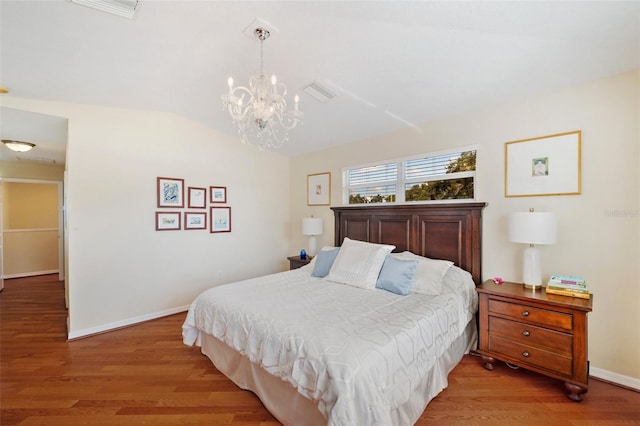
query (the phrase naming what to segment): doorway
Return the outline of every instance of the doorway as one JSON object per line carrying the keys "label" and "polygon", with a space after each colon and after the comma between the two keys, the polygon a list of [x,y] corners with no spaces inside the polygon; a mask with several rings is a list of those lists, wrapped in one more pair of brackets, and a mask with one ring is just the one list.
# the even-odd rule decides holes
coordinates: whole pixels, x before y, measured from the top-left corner
{"label": "doorway", "polygon": [[57,273],[60,281],[65,279],[63,216],[63,182],[57,181],[5,178],[0,180],[1,197],[0,202],[1,207],[0,217],[2,243],[0,245],[2,254],[0,270],[2,274],[2,279],[25,277]]}

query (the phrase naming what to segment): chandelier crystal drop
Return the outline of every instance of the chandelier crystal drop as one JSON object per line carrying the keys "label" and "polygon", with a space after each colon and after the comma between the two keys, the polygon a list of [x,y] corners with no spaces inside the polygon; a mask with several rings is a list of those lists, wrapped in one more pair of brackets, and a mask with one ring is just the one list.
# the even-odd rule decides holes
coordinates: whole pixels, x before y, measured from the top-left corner
{"label": "chandelier crystal drop", "polygon": [[299,96],[295,95],[293,110],[288,110],[285,97],[287,93],[286,85],[277,81],[275,74],[268,79],[264,72],[263,49],[264,42],[270,35],[269,31],[263,28],[256,28],[253,33],[260,41],[261,54],[260,59],[260,72],[252,75],[249,82],[249,87],[235,86],[232,76],[228,78],[229,93],[222,95],[223,109],[227,109],[243,143],[255,143],[260,149],[279,148],[289,140],[289,131],[295,128],[301,121],[303,114],[299,109]]}

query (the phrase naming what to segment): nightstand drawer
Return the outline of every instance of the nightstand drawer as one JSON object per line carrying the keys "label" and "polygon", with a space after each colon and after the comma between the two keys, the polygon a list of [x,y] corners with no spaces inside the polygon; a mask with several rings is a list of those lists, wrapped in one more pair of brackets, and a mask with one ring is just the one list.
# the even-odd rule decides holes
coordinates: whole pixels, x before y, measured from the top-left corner
{"label": "nightstand drawer", "polygon": [[572,366],[573,360],[572,358],[531,346],[521,344],[508,339],[503,338],[490,333],[489,336],[489,351],[501,354],[520,361],[524,363],[529,364],[569,377],[573,375]]}
{"label": "nightstand drawer", "polygon": [[522,304],[512,303],[491,299],[488,302],[489,314],[498,314],[513,319],[517,321],[571,331],[573,330],[573,326],[572,315],[533,307]]}
{"label": "nightstand drawer", "polygon": [[530,345],[560,352],[569,357],[571,357],[573,345],[573,338],[571,334],[563,333],[516,321],[495,317],[489,317],[489,332],[493,335],[499,335],[508,339],[524,345]]}

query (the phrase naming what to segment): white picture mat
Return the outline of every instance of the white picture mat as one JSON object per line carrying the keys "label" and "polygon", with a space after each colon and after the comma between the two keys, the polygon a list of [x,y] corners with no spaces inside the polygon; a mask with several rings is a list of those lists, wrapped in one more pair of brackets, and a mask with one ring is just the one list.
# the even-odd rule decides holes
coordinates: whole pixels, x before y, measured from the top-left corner
{"label": "white picture mat", "polygon": [[308,175],[307,180],[308,187],[307,191],[308,198],[307,205],[330,205],[330,193],[331,189],[330,180],[330,173],[322,173],[320,174]]}
{"label": "white picture mat", "polygon": [[[581,131],[519,141],[505,143],[505,197],[548,195],[567,195],[580,193],[580,171]],[[533,175],[533,159],[546,158],[548,175],[540,176]]]}

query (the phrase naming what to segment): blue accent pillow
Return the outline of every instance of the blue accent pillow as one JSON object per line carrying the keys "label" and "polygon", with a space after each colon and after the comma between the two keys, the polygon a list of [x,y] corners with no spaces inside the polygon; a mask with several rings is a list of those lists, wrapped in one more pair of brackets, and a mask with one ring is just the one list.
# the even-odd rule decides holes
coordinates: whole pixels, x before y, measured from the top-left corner
{"label": "blue accent pillow", "polygon": [[399,295],[405,295],[409,294],[415,272],[418,264],[418,260],[402,260],[388,255],[385,260],[377,280],[376,287]]}
{"label": "blue accent pillow", "polygon": [[316,277],[322,278],[328,275],[333,264],[340,249],[341,248],[337,247],[329,250],[321,250],[316,256],[314,269],[311,276]]}

